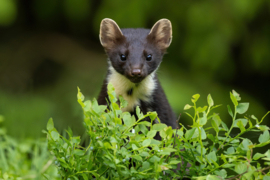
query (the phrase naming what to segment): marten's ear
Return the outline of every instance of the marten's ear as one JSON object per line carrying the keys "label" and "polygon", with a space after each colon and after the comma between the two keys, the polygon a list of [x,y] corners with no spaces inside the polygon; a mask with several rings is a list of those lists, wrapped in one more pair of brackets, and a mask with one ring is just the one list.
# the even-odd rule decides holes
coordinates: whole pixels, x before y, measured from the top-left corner
{"label": "marten's ear", "polygon": [[111,49],[115,47],[115,45],[116,45],[124,41],[125,39],[125,38],[122,33],[119,27],[116,23],[116,22],[111,19],[107,18],[106,18],[102,20],[100,26],[100,31],[99,38],[100,36],[100,41],[102,45],[105,49]]}
{"label": "marten's ear", "polygon": [[166,50],[166,48],[168,48],[171,42],[172,38],[172,27],[171,22],[167,19],[161,19],[155,23],[147,37],[148,41],[151,43],[155,44],[159,48],[162,50]]}

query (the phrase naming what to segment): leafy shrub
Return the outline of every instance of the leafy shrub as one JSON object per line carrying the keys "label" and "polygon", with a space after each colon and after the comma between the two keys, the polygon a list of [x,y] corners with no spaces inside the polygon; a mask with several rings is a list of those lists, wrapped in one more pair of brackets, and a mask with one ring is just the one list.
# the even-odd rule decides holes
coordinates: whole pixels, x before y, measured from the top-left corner
{"label": "leafy shrub", "polygon": [[[23,179],[60,179],[56,168],[52,165],[53,161],[53,157],[49,153],[47,149],[47,143],[45,139],[41,140],[28,140],[26,139],[20,142],[7,135],[5,129],[0,127],[0,179],[8,180],[12,180],[14,179],[18,180]],[[0,124],[3,120],[3,116],[0,116]]]}
{"label": "leafy shrub", "polygon": [[[207,98],[208,106],[201,107],[197,107],[196,103],[200,96],[197,94],[192,97],[192,101],[193,105],[186,105],[184,110],[194,109],[194,116],[187,113],[191,118],[193,123],[190,127],[186,127],[180,123],[179,129],[173,129],[161,123],[153,123],[154,120],[160,120],[155,112],[149,112],[144,115],[137,106],[136,110],[137,120],[127,112],[122,112],[120,109],[126,106],[126,102],[121,96],[118,103],[113,87],[109,83],[108,88],[110,106],[99,105],[95,99],[92,101],[84,101],[84,97],[78,88],[78,101],[82,108],[84,113],[84,124],[89,140],[88,144],[83,147],[80,145],[81,141],[80,137],[74,137],[70,128],[66,131],[69,137],[66,138],[59,134],[54,127],[52,118],[47,125],[47,133],[49,150],[55,157],[55,165],[57,166],[62,179],[83,179],[85,180],[94,178],[99,179],[159,179],[186,178],[214,180],[217,179],[261,179],[265,180],[270,178],[270,149],[263,154],[259,153],[253,155],[254,149],[262,147],[270,143],[269,130],[267,126],[261,124],[265,116],[259,121],[254,115],[249,118],[241,115],[247,112],[249,103],[240,103],[240,96],[234,91],[229,94],[234,106],[234,112],[228,105],[228,111],[232,118],[232,123],[229,127],[223,122],[218,114],[211,112],[220,105],[214,106],[214,102],[210,95]],[[252,142],[249,138],[241,136],[249,132],[257,132],[261,133],[257,142]],[[234,128],[240,130],[236,136],[232,136],[231,132]],[[163,139],[160,141],[153,139],[158,132]],[[143,121],[147,116],[152,122]]]}

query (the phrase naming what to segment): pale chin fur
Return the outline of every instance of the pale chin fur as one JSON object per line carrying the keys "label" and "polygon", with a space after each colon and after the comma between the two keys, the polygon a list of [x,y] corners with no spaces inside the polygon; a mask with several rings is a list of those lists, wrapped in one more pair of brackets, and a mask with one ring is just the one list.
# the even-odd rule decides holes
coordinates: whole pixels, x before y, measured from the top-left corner
{"label": "pale chin fur", "polygon": [[[123,97],[128,103],[127,107],[123,108],[122,111],[126,111],[131,112],[133,111],[135,107],[140,105],[140,100],[144,101],[145,102],[151,102],[152,100],[152,96],[151,96],[153,92],[156,87],[156,81],[154,78],[155,74],[155,70],[154,72],[150,74],[138,84],[136,86],[136,84],[132,82],[123,75],[117,72],[113,67],[109,60],[109,69],[110,73],[107,79],[107,82],[112,84],[115,89],[115,91],[118,98],[121,94]],[[133,87],[133,91],[132,95],[128,95],[127,92]]]}

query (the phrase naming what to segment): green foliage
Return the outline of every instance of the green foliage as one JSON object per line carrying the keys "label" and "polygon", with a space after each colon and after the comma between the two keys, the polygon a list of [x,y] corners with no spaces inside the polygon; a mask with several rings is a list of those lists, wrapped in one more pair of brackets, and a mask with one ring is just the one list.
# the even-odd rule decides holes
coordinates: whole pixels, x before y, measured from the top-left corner
{"label": "green foliage", "polygon": [[[101,179],[125,179],[129,178],[148,179],[154,179],[165,178],[169,174],[176,177],[171,169],[175,169],[177,165],[181,161],[170,155],[175,152],[173,135],[177,132],[164,124],[156,124],[152,125],[154,120],[158,118],[156,112],[150,112],[145,115],[141,113],[137,106],[136,113],[139,119],[137,120],[127,112],[123,112],[120,110],[126,103],[123,98],[120,98],[120,105],[118,104],[113,87],[109,84],[108,90],[110,105],[108,109],[103,105],[99,105],[95,99],[92,101],[84,101],[84,97],[80,91],[78,93],[78,101],[83,109],[85,118],[84,124],[90,139],[89,145],[85,148],[80,146],[80,137],[72,137],[72,130],[67,131],[69,138],[67,139],[59,134],[53,126],[53,121],[50,119],[47,125],[49,149],[56,158],[56,164],[58,167],[60,175],[64,178],[83,179],[90,179],[94,177]],[[164,141],[157,141],[154,138],[158,132]],[[165,169],[167,174],[162,174]],[[146,117],[150,121],[144,121]],[[182,168],[184,171],[185,165]]]}
{"label": "green foliage", "polygon": [[[109,83],[108,88],[109,100],[110,104],[108,108],[103,105],[99,105],[95,99],[93,101],[85,100],[83,95],[78,88],[78,101],[82,108],[84,113],[84,125],[90,141],[83,147],[80,145],[81,141],[80,137],[73,136],[71,129],[67,130],[68,138],[62,137],[54,127],[53,121],[51,118],[47,125],[47,133],[49,150],[55,157],[55,165],[58,167],[59,173],[63,179],[89,179],[93,178],[100,179],[167,179],[175,178],[212,179],[266,179],[270,177],[270,151],[253,155],[254,149],[262,147],[270,143],[269,131],[267,126],[261,124],[264,118],[258,120],[255,116],[247,117],[241,117],[248,109],[248,103],[240,103],[240,96],[234,90],[230,95],[234,108],[232,112],[230,105],[228,110],[232,117],[232,122],[229,127],[223,122],[218,114],[211,112],[220,105],[215,105],[210,94],[207,98],[208,106],[201,107],[197,107],[196,104],[201,95],[198,94],[194,95],[191,100],[194,105],[186,105],[185,110],[194,109],[194,115],[186,114],[191,117],[193,123],[187,128],[180,123],[179,129],[173,129],[161,123],[153,123],[155,119],[160,120],[155,112],[141,113],[137,106],[136,113],[138,120],[128,112],[122,112],[121,109],[127,104],[121,96],[118,101],[113,87]],[[241,136],[251,131],[261,133],[257,142],[253,142],[248,138]],[[239,132],[236,136],[232,136],[231,131],[237,128]],[[160,141],[153,139],[158,133],[163,140]],[[181,164],[180,169],[176,167]]]}
{"label": "green foliage", "polygon": [[[19,142],[6,134],[6,130],[0,127],[0,179],[8,180],[17,179],[59,179],[58,171],[57,171],[56,167],[52,166],[53,162],[53,159],[47,149],[47,143],[45,140],[41,140],[37,141],[25,139],[23,142]],[[0,115],[0,124],[3,120],[3,117]]]}

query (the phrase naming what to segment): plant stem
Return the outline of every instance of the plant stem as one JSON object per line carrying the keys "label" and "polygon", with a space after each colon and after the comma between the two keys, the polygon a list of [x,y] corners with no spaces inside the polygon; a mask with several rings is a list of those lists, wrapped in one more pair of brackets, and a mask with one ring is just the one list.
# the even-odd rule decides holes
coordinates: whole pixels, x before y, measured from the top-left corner
{"label": "plant stem", "polygon": [[108,167],[99,177],[98,179],[100,179],[105,172],[110,168]]}
{"label": "plant stem", "polygon": [[235,109],[234,116],[232,122],[232,124],[228,132],[226,137],[220,145],[218,149],[218,150],[224,147],[224,145],[223,145],[226,141],[230,135],[231,132],[234,126],[234,124],[236,117],[237,112],[236,111],[236,107],[235,105]]}

